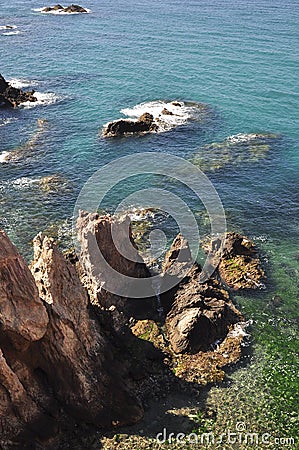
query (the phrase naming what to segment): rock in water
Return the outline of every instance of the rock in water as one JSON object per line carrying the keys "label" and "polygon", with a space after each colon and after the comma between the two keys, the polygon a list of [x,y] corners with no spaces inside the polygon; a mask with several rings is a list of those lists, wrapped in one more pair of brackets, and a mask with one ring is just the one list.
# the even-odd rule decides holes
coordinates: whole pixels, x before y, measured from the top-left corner
{"label": "rock in water", "polygon": [[[88,290],[92,302],[106,308],[114,306],[127,315],[151,314],[154,306],[154,293],[149,279],[150,273],[135,246],[132,236],[129,217],[119,218],[108,215],[104,216],[94,213],[87,214],[81,211],[77,222],[78,236],[81,247],[80,261],[82,266],[82,281]],[[139,299],[136,294],[137,288],[134,280],[142,279],[142,291]],[[147,298],[143,298],[147,287],[149,289]],[[115,271],[111,275],[111,269]],[[115,291],[119,294],[114,295]]]}
{"label": "rock in water", "polygon": [[34,95],[35,90],[25,92],[20,89],[13,87],[5,80],[0,73],[0,105],[3,104],[6,106],[17,107],[22,103],[27,102],[36,102],[37,98]]}
{"label": "rock in water", "polygon": [[72,4],[70,6],[64,7],[62,5],[58,4],[52,7],[46,7],[42,9],[42,12],[48,13],[50,12],[57,11],[65,13],[86,13],[89,11],[84,8],[78,5]]}
{"label": "rock in water", "polygon": [[195,353],[210,350],[212,345],[219,340],[223,340],[227,335],[231,326],[241,320],[242,316],[232,303],[226,290],[222,289],[217,280],[210,279],[204,283],[200,283],[201,268],[197,263],[193,264],[188,242],[179,234],[175,239],[164,261],[164,277],[172,277],[172,284],[177,280],[176,285],[168,292],[161,294],[161,300],[166,316],[165,323],[168,337],[175,353]]}
{"label": "rock in water", "polygon": [[210,350],[215,342],[219,340],[223,340],[228,334],[230,326],[238,322],[242,319],[241,315],[231,302],[228,294],[219,284],[216,280],[210,280],[204,283],[199,282],[201,269],[196,265],[180,284],[174,298],[174,302],[170,311],[166,317],[166,330],[173,349],[177,353],[195,353]]}
{"label": "rock in water", "polygon": [[[222,255],[218,249],[220,248],[220,241],[216,239],[212,241],[212,253],[214,252],[215,256],[220,256],[220,262],[218,268],[220,276],[224,283],[228,286],[236,290],[241,289],[254,289],[264,287],[265,273],[261,266],[261,262],[259,258],[257,250],[253,242],[246,237],[234,232],[230,232],[226,234]],[[209,251],[210,248],[210,244],[204,246],[205,251]]]}
{"label": "rock in water", "polygon": [[157,124],[154,123],[154,116],[148,113],[145,113],[140,116],[138,120],[121,119],[109,123],[103,132],[103,136],[107,137],[111,137],[120,136],[128,134],[141,133],[152,131],[155,131],[157,128]]}

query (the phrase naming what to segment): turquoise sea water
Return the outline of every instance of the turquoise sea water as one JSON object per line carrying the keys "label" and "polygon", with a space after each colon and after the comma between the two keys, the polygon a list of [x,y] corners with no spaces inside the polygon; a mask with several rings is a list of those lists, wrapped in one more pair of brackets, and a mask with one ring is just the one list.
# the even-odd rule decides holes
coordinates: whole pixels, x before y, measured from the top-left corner
{"label": "turquoise sea water", "polygon": [[[49,104],[15,110],[0,110],[0,156],[18,147],[22,155],[16,162],[0,163],[0,224],[25,254],[29,253],[29,242],[37,232],[58,222],[61,235],[68,227],[76,198],[83,184],[98,168],[117,157],[147,151],[165,152],[190,159],[206,144],[223,141],[226,137],[239,133],[271,132],[282,136],[261,156],[238,158],[234,153],[225,166],[218,170],[206,172],[218,191],[227,214],[229,228],[239,230],[256,240],[263,252],[269,280],[266,290],[250,296],[241,295],[236,298],[247,316],[253,318],[253,363],[233,374],[232,389],[214,388],[211,399],[221,403],[221,413],[227,422],[230,416],[225,408],[239,386],[251,386],[257,396],[262,386],[266,405],[270,405],[274,418],[269,418],[261,406],[259,421],[252,412],[257,409],[249,394],[235,409],[247,412],[246,421],[252,420],[254,426],[261,422],[266,430],[272,426],[284,433],[294,433],[295,394],[297,389],[298,359],[294,356],[298,349],[299,250],[298,245],[299,194],[298,179],[299,168],[298,85],[298,35],[299,5],[297,0],[279,0],[185,1],[171,0],[165,3],[156,1],[85,1],[83,6],[90,8],[92,14],[63,16],[41,14],[32,10],[47,5],[37,1],[14,0],[1,5],[0,26],[14,25],[19,34],[10,34],[11,30],[0,29],[1,73],[6,79],[14,79],[42,93],[53,93],[45,97]],[[154,100],[178,100],[205,103],[210,107],[209,119],[204,123],[191,122],[169,132],[115,140],[103,140],[99,132],[104,124],[122,116],[119,110]],[[42,176],[57,174],[66,180],[61,190],[41,190],[38,181]],[[275,295],[282,297],[282,304],[273,311],[270,299]],[[134,182],[123,186],[124,195],[135,189]],[[42,130],[38,128],[37,119],[44,119],[48,122]],[[112,195],[109,206],[113,208],[118,199]],[[201,209],[191,200],[193,210]],[[30,139],[35,136],[37,141],[30,146]],[[256,369],[260,385],[256,385]]]}

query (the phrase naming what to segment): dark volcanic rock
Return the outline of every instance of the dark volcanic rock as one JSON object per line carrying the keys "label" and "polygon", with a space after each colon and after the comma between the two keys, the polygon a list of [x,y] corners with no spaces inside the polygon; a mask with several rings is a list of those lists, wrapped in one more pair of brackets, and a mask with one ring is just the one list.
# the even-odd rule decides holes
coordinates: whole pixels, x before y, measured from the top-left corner
{"label": "dark volcanic rock", "polygon": [[84,8],[78,5],[72,4],[70,6],[64,7],[62,5],[58,4],[52,7],[46,7],[42,9],[43,12],[47,12],[58,11],[66,13],[87,13],[88,11]]}
{"label": "dark volcanic rock", "polygon": [[79,5],[72,4],[69,6],[64,8],[64,12],[73,13],[73,12],[82,13],[87,13],[87,10]]}
{"label": "dark volcanic rock", "polygon": [[10,106],[15,107],[19,106],[20,104],[28,101],[36,103],[37,99],[34,95],[35,90],[25,92],[20,89],[13,87],[5,80],[0,73],[0,105],[3,104],[6,106]]}
{"label": "dark volcanic rock", "polygon": [[104,130],[102,134],[106,137],[112,137],[126,135],[124,134],[142,133],[156,130],[157,126],[154,122],[154,118],[150,113],[145,113],[140,116],[138,120],[134,121],[135,120],[130,120],[122,119],[112,122],[110,122]]}
{"label": "dark volcanic rock", "polygon": [[[220,257],[220,262],[218,268],[220,276],[224,283],[235,290],[242,289],[255,289],[264,286],[265,274],[261,267],[261,263],[258,254],[257,250],[253,242],[246,237],[234,232],[230,232],[226,234],[222,255],[220,249],[220,241],[217,239],[212,242],[212,252],[216,256]],[[207,252],[211,249],[210,245],[206,245],[204,248]]]}

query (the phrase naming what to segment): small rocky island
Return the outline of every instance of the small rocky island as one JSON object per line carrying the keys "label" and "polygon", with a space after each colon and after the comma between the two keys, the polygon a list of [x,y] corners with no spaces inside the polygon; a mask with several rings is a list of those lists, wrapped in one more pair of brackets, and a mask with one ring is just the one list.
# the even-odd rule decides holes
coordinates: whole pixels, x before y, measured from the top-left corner
{"label": "small rocky island", "polygon": [[45,13],[57,12],[58,13],[71,13],[69,14],[78,13],[88,13],[88,10],[78,5],[72,4],[66,7],[63,6],[59,4],[56,5],[52,7],[43,7],[41,11]]}
{"label": "small rocky island", "polygon": [[19,106],[25,102],[36,102],[37,98],[34,96],[35,90],[28,91],[24,91],[20,89],[14,87],[9,84],[0,73],[0,106],[3,105],[7,107],[11,107],[15,108]]}
{"label": "small rocky island", "polygon": [[[224,378],[223,368],[239,360],[246,327],[243,317],[231,300],[229,292],[214,277],[203,283],[199,282],[201,267],[196,263],[187,275],[182,276],[183,268],[190,263],[191,255],[187,240],[178,234],[164,260],[161,287],[171,279],[176,285],[168,291],[161,291],[160,302],[163,312],[157,310],[157,297],[153,289],[152,296],[141,298],[113,294],[105,290],[105,270],[98,266],[93,246],[95,242],[112,268],[129,277],[149,279],[152,275],[137,250],[132,235],[129,218],[81,212],[77,224],[81,252],[80,259],[72,252],[63,254],[52,239],[40,233],[34,240],[34,258],[29,267],[3,230],[0,234],[0,405],[1,431],[0,444],[4,449],[8,444],[20,448],[28,448],[28,442],[45,448],[54,448],[61,436],[70,433],[80,425],[111,429],[136,423],[143,417],[145,401],[161,391],[166,392],[174,382],[207,384]],[[120,254],[114,244],[116,238],[123,244],[125,236],[134,254],[130,260]],[[129,292],[125,283],[121,288],[124,293]],[[241,246],[249,248],[245,241]]]}

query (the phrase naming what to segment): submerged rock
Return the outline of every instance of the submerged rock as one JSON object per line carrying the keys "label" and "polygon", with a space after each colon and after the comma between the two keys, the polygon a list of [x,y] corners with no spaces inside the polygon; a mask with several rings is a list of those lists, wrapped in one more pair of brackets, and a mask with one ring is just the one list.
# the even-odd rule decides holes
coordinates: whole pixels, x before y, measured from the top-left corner
{"label": "submerged rock", "polygon": [[278,142],[281,137],[279,134],[271,133],[240,133],[229,137],[220,142],[215,142],[211,144],[204,145],[203,147],[199,148],[190,161],[204,171],[217,171],[228,165],[242,164],[244,162],[256,162],[266,158],[273,145]]}
{"label": "submerged rock", "polygon": [[246,237],[234,232],[230,232],[226,234],[222,254],[220,249],[221,241],[218,239],[213,240],[211,245],[209,244],[204,246],[205,251],[212,250],[215,256],[220,257],[220,262],[218,268],[219,273],[221,278],[226,285],[236,290],[241,289],[254,289],[264,287],[265,274],[261,266],[261,262],[259,258],[257,250],[253,242]]}
{"label": "submerged rock", "polygon": [[19,145],[6,153],[1,162],[16,162],[30,156],[34,155],[38,146],[41,144],[42,139],[41,139],[44,135],[48,128],[48,124],[47,120],[43,119],[37,119],[36,125],[37,125],[36,129],[34,132],[25,143]]}
{"label": "submerged rock", "polygon": [[26,92],[12,86],[5,80],[0,73],[0,107],[2,103],[2,105],[15,108],[21,104],[25,102],[36,102],[37,98],[34,95],[34,90]]}

